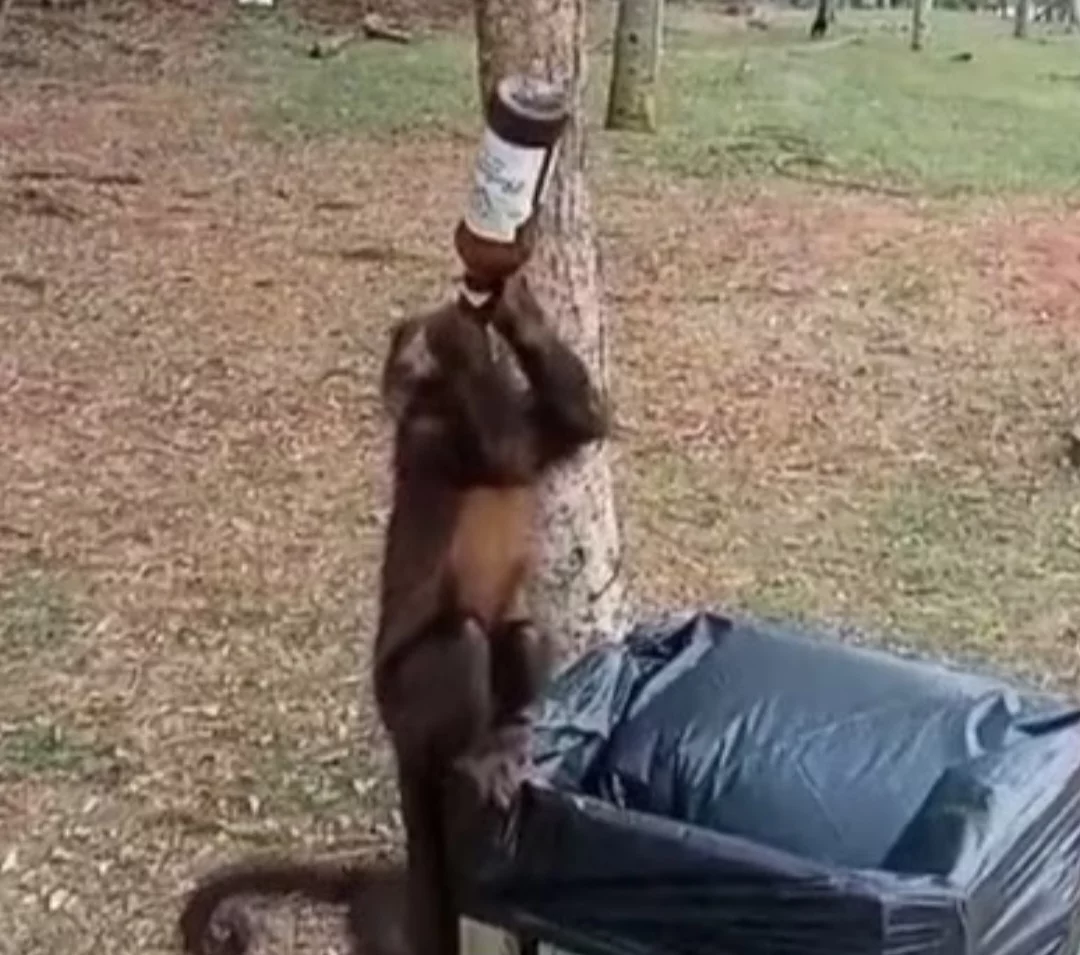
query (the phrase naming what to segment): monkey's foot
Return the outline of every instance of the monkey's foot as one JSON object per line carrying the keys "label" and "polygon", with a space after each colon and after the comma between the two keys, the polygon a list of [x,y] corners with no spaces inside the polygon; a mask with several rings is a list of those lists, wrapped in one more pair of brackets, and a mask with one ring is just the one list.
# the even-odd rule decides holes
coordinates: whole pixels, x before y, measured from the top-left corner
{"label": "monkey's foot", "polygon": [[521,786],[531,774],[532,770],[529,747],[530,739],[529,725],[516,722],[492,730],[488,737],[474,750],[459,759],[457,764],[472,780],[482,801],[492,803],[503,811],[508,809]]}

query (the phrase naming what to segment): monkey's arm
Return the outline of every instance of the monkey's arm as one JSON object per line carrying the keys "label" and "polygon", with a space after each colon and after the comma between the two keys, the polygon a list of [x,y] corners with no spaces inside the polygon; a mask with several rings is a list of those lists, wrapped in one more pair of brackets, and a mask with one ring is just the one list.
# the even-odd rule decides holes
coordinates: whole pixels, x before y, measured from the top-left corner
{"label": "monkey's arm", "polygon": [[541,468],[566,458],[583,446],[605,437],[608,432],[608,411],[583,362],[549,325],[542,309],[522,277],[508,286],[495,315],[494,325],[511,347],[532,391],[530,414],[536,445],[534,452]]}

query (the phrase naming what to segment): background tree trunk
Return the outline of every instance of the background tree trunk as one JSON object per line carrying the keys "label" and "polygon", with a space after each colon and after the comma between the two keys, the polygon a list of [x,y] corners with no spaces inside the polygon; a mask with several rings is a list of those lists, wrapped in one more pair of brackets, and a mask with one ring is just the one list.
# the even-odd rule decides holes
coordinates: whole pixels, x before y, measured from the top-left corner
{"label": "background tree trunk", "polygon": [[[572,113],[545,202],[538,246],[529,270],[530,281],[560,334],[576,349],[602,388],[608,386],[607,352],[598,281],[598,255],[584,173],[585,125],[582,96],[585,79],[585,0],[476,0],[480,85],[485,98],[499,78],[511,72],[526,71],[547,79],[570,81]],[[604,445],[586,450],[579,459],[552,475],[543,490],[539,534],[540,564],[529,608],[540,627],[548,629],[571,654],[621,631],[625,623],[620,544],[608,450]]]}
{"label": "background tree trunk", "polygon": [[911,49],[919,52],[923,47],[926,29],[926,19],[931,0],[913,0],[913,6],[911,38]]}
{"label": "background tree trunk", "polygon": [[810,32],[811,38],[817,39],[826,36],[835,19],[835,0],[818,0],[814,19],[812,23]]}
{"label": "background tree trunk", "polygon": [[1067,31],[1071,33],[1076,31],[1080,26],[1080,0],[1068,0],[1067,7]]}
{"label": "background tree trunk", "polygon": [[1030,4],[1029,0],[1016,0],[1014,36],[1022,39],[1027,37],[1030,17]]}
{"label": "background tree trunk", "polygon": [[615,31],[613,61],[606,124],[609,129],[648,132],[656,132],[656,92],[662,36],[663,0],[619,0]]}
{"label": "background tree trunk", "polygon": [[[572,114],[546,198],[537,250],[529,267],[529,280],[560,334],[576,349],[602,388],[608,385],[608,358],[600,298],[597,247],[585,177],[585,118],[581,100],[586,81],[585,42],[587,0],[475,0],[480,88],[484,101],[499,78],[511,72],[528,72],[550,80],[570,81]],[[540,564],[528,607],[537,622],[558,640],[564,657],[575,656],[587,646],[620,635],[627,622],[621,566],[620,538],[607,445],[586,450],[576,461],[552,475],[542,492],[539,538]],[[462,955],[492,955],[517,948],[509,934],[463,919]]]}

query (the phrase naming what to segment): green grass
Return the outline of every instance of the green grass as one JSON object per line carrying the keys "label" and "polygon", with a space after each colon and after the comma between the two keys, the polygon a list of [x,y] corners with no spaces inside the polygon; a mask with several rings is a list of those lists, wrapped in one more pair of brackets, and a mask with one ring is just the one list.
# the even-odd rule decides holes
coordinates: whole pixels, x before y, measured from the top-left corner
{"label": "green grass", "polygon": [[451,34],[437,34],[406,46],[380,42],[353,41],[329,59],[312,58],[308,53],[318,36],[304,32],[283,15],[252,17],[242,32],[235,22],[232,29],[239,38],[247,75],[260,79],[264,97],[253,106],[257,126],[269,135],[286,134],[304,137],[332,134],[380,136],[402,134],[414,131],[454,129],[476,121],[478,106],[475,70],[464,38]]}
{"label": "green grass", "polygon": [[85,777],[98,772],[119,771],[119,763],[113,761],[109,751],[93,744],[53,722],[38,720],[0,726],[0,778],[20,778],[50,774]]}
{"label": "green grass", "polygon": [[1069,641],[1069,620],[1075,611],[1075,589],[1080,577],[1080,518],[1074,505],[1076,482],[1049,476],[1037,488],[991,482],[968,484],[925,478],[902,479],[867,501],[869,540],[874,542],[865,564],[862,592],[878,607],[874,615],[888,626],[917,634],[957,651],[1008,658],[1019,671],[1032,661],[1018,652],[1020,634],[1028,635],[1027,650],[1035,656]]}
{"label": "green grass", "polygon": [[[1034,191],[1072,189],[1080,178],[1080,156],[1070,134],[1080,102],[1080,82],[1050,80],[1051,74],[1070,75],[1080,72],[1080,41],[1063,38],[1016,41],[998,18],[951,12],[935,12],[929,46],[919,55],[909,50],[905,14],[843,13],[841,31],[858,34],[856,42],[819,46],[806,40],[807,15],[781,17],[770,31],[731,32],[721,29],[721,18],[670,10],[660,96],[661,131],[657,137],[604,134],[593,142],[613,149],[617,162],[658,167],[679,175],[712,176],[760,175],[810,159],[814,174],[854,176],[937,190]],[[245,42],[249,60],[261,72],[263,96],[255,111],[262,129],[308,136],[327,134],[374,136],[417,130],[472,130],[476,113],[472,38],[443,34],[408,46],[358,42],[328,61],[307,57],[308,38],[298,37],[284,19],[262,18],[249,24]],[[588,100],[593,125],[601,123],[610,63],[596,56]],[[971,62],[954,62],[953,53],[972,52]]]}
{"label": "green grass", "polygon": [[293,67],[290,82],[264,106],[264,121],[284,123],[301,132],[337,129],[401,133],[424,127],[454,128],[476,115],[474,80],[460,42],[454,38],[439,38],[402,49],[386,43],[357,46],[328,61],[301,58]]}
{"label": "green grass", "polygon": [[[1080,156],[1066,131],[1080,103],[1080,83],[1051,81],[1047,75],[1076,73],[1080,44],[1015,41],[997,19],[945,12],[935,14],[932,41],[921,54],[910,51],[906,33],[881,27],[902,25],[902,18],[849,14],[844,17],[850,29],[859,31],[856,41],[819,50],[804,40],[804,25],[779,28],[763,40],[733,39],[709,48],[676,45],[668,51],[664,105],[667,123],[653,153],[663,162],[691,175],[754,169],[802,153],[828,162],[836,171],[942,189],[1027,190],[1072,188],[1080,177]],[[970,62],[954,62],[952,55],[963,50],[974,54]]]}
{"label": "green grass", "polygon": [[30,655],[35,655],[66,641],[74,632],[79,623],[74,606],[68,593],[56,575],[37,569],[21,569],[4,574],[0,573],[0,659],[9,664]]}
{"label": "green grass", "polygon": [[[897,468],[884,473],[868,465],[865,481],[834,488],[826,477],[807,478],[798,495],[770,486],[768,478],[740,494],[728,477],[715,478],[713,468],[688,467],[680,474],[658,462],[640,464],[623,502],[660,495],[647,517],[647,548],[665,539],[677,541],[678,556],[689,555],[713,579],[704,586],[700,600],[778,619],[846,628],[975,664],[991,660],[1034,682],[1074,679],[1075,671],[1069,657],[1076,641],[1080,586],[1080,511],[1076,506],[1077,480],[1066,472],[974,479],[956,474],[921,474]],[[649,568],[657,577],[639,584],[648,589],[663,571],[652,561]],[[724,503],[710,508],[710,492]]]}

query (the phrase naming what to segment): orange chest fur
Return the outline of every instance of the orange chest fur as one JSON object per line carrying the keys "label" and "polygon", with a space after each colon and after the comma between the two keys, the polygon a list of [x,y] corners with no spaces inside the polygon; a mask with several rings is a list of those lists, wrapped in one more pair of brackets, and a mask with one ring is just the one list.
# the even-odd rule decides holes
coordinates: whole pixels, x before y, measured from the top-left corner
{"label": "orange chest fur", "polygon": [[466,492],[460,506],[449,553],[449,569],[454,579],[459,607],[489,625],[505,617],[510,611],[515,598],[531,567],[531,536],[533,529],[535,495],[532,487],[518,488],[475,488]]}

